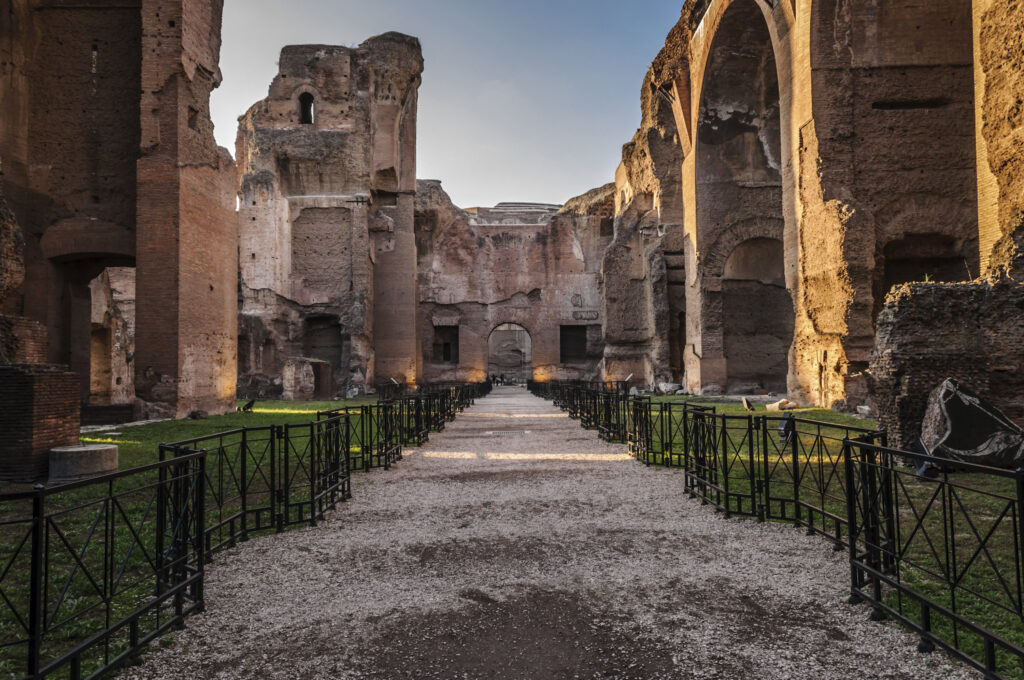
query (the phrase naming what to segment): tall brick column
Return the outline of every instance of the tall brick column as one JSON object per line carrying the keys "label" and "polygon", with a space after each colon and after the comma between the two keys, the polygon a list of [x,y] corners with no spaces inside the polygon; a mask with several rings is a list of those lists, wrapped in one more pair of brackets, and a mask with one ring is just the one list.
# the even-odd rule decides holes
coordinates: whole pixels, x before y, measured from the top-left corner
{"label": "tall brick column", "polygon": [[216,414],[233,408],[237,369],[237,227],[235,213],[234,167],[228,152],[216,146],[209,114],[209,94],[220,82],[219,61],[222,0],[144,0],[142,4],[143,30],[141,153],[138,163],[136,392],[138,416],[180,417],[197,408]]}

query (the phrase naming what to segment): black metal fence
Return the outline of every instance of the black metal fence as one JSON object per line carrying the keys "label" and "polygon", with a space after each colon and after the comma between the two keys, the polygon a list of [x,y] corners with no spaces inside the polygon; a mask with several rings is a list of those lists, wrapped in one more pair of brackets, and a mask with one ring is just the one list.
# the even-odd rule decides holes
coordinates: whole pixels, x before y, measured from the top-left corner
{"label": "black metal fence", "polygon": [[0,523],[3,539],[0,560],[0,652],[4,672],[16,677],[89,677],[121,664],[154,638],[181,624],[185,617],[203,609],[202,574],[206,558],[203,540],[205,453],[183,453],[175,458],[83,482],[0,497],[4,518]]}
{"label": "black metal fence", "polygon": [[[856,441],[847,441],[843,452],[850,533],[851,602],[870,602],[874,619],[893,617],[921,635],[919,650],[928,651],[938,645],[956,654],[992,678],[1022,677],[1024,668],[1024,470],[1010,471],[963,463],[949,468],[949,461]],[[927,462],[932,468],[929,476],[920,476],[916,471]]]}
{"label": "black metal fence", "polygon": [[[962,464],[887,448],[885,432],[782,415],[724,415],[713,407],[682,402],[655,402],[647,396],[614,396],[614,391],[577,383],[531,383],[531,391],[554,402],[603,437],[625,442],[634,456],[646,464],[680,468],[685,492],[727,514],[787,522],[830,540],[835,550],[849,551],[852,601],[870,601],[874,618],[893,617],[921,634],[921,651],[941,646],[994,678],[1024,678],[1024,469],[1015,472]],[[927,461],[935,475],[921,477],[917,470]]]}
{"label": "black metal fence", "polygon": [[76,483],[20,493],[0,494],[0,675],[11,677],[57,677],[75,679],[97,677],[137,657],[143,647],[203,609],[204,565],[219,552],[260,534],[280,532],[295,526],[315,526],[331,508],[351,497],[351,471],[386,466],[401,458],[401,446],[419,444],[490,389],[488,384],[439,386],[372,405],[323,413],[312,423],[239,429],[159,446],[159,462]]}

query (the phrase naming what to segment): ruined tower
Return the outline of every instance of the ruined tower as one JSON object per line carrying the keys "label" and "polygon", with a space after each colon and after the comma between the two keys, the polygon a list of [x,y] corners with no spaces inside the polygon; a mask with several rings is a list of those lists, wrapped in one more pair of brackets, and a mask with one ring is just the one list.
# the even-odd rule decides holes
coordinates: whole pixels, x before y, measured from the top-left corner
{"label": "ruined tower", "polygon": [[208,98],[220,81],[219,61],[222,0],[143,0],[131,3],[57,3],[38,0],[9,0],[0,15],[0,155],[4,160],[3,188],[25,234],[25,286],[6,303],[8,313],[34,318],[48,334],[47,362],[69,365],[80,377],[79,399],[89,406],[95,395],[93,373],[102,378],[113,358],[95,338],[93,290],[111,267],[137,281],[135,353],[122,353],[120,400],[130,404],[134,397],[137,417],[182,416],[193,410],[220,412],[234,408],[237,295],[236,221],[233,212],[233,166],[229,154],[215,145]]}
{"label": "ruined tower", "polygon": [[357,48],[317,45],[288,46],[281,51],[280,68],[267,97],[241,117],[237,145],[240,182],[239,243],[242,300],[239,341],[240,389],[255,396],[284,394],[285,398],[332,397],[349,389],[370,387],[376,380],[417,381],[420,369],[416,320],[417,291],[414,222],[417,99],[423,63],[418,39],[389,32],[370,39]]}

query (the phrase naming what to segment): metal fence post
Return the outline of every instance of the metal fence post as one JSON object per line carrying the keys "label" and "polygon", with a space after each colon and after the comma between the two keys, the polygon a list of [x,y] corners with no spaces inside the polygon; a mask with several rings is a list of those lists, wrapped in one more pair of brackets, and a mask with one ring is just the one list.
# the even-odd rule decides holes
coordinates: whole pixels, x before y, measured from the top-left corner
{"label": "metal fence post", "polygon": [[43,599],[44,571],[45,513],[45,489],[36,489],[32,502],[32,535],[30,579],[29,631],[27,669],[29,677],[35,677],[40,670],[45,616]]}
{"label": "metal fence post", "polygon": [[795,426],[791,432],[787,427],[785,431],[788,441],[784,442],[783,449],[784,451],[787,444],[791,445],[792,474],[793,486],[794,516],[793,520],[795,528],[801,526],[802,522],[801,489],[801,469],[799,457],[799,437]]}
{"label": "metal fence post", "polygon": [[863,601],[858,592],[859,584],[857,564],[857,543],[860,531],[857,519],[856,502],[856,483],[852,450],[849,439],[844,437],[842,449],[845,473],[847,515],[849,538],[850,584],[850,596],[848,600],[849,604],[858,604]]}
{"label": "metal fence post", "polygon": [[248,486],[249,482],[248,469],[249,448],[247,434],[249,428],[243,428],[242,433],[240,470],[241,476],[240,494],[241,506],[241,540],[244,541],[248,540]]}
{"label": "metal fence post", "polygon": [[197,460],[198,469],[196,482],[193,486],[193,509],[195,520],[194,530],[197,541],[195,546],[197,577],[193,585],[193,597],[200,613],[205,609],[204,584],[206,557],[205,522],[205,486],[207,453],[205,449]]}
{"label": "metal fence post", "polygon": [[281,452],[282,444],[286,450],[288,446],[284,443],[284,433],[281,426],[271,426],[271,476],[272,520],[275,524],[275,530],[279,533],[284,531],[283,507],[285,498],[281,480],[283,471],[285,481],[287,477],[286,463],[287,451]]}
{"label": "metal fence post", "polygon": [[[770,476],[770,469],[767,462],[768,458],[766,427],[762,425],[762,417],[752,417],[749,433],[751,455],[750,459],[751,475],[756,475],[760,470],[761,478],[757,483],[757,491],[755,498],[758,522],[765,522],[767,514],[767,508],[770,501],[768,492]],[[756,440],[761,451],[762,465],[757,467],[753,451],[755,437],[758,432],[762,436]]]}
{"label": "metal fence post", "polygon": [[[1018,544],[1018,553],[1016,559],[1016,563],[1018,578],[1018,582],[1024,582],[1024,539],[1024,468],[1017,468],[1016,473],[1016,511],[1017,513],[1016,522],[1018,533],[1017,546]],[[1017,607],[1017,612],[1019,616],[1024,616],[1024,598],[1018,598]]]}
{"label": "metal fence post", "polygon": [[317,480],[318,468],[317,464],[318,448],[318,444],[314,424],[310,422],[309,427],[309,451],[308,455],[309,461],[310,508],[310,517],[309,522],[310,526],[315,527],[317,523]]}
{"label": "metal fence post", "polygon": [[720,437],[715,437],[715,444],[721,463],[721,472],[723,476],[721,482],[721,487],[724,493],[724,501],[723,505],[726,518],[731,517],[729,502],[730,494],[729,461],[728,442],[729,434],[728,422],[724,416],[719,424],[720,430]]}
{"label": "metal fence post", "polygon": [[871,577],[873,596],[873,606],[870,618],[874,621],[884,620],[886,616],[881,606],[883,596],[881,579],[878,575],[882,568],[880,544],[880,518],[878,480],[876,476],[876,470],[878,462],[877,453],[872,449],[868,449],[865,456],[860,462],[862,469],[862,489],[864,493],[866,548],[866,555],[869,567],[873,570]]}

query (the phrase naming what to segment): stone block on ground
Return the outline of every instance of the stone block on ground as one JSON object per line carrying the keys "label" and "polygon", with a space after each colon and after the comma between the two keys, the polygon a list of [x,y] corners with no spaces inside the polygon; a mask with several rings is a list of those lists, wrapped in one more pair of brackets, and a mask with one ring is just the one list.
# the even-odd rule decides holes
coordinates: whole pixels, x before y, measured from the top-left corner
{"label": "stone block on ground", "polygon": [[117,471],[119,463],[118,446],[111,444],[93,444],[56,447],[49,451],[49,484],[69,483]]}

